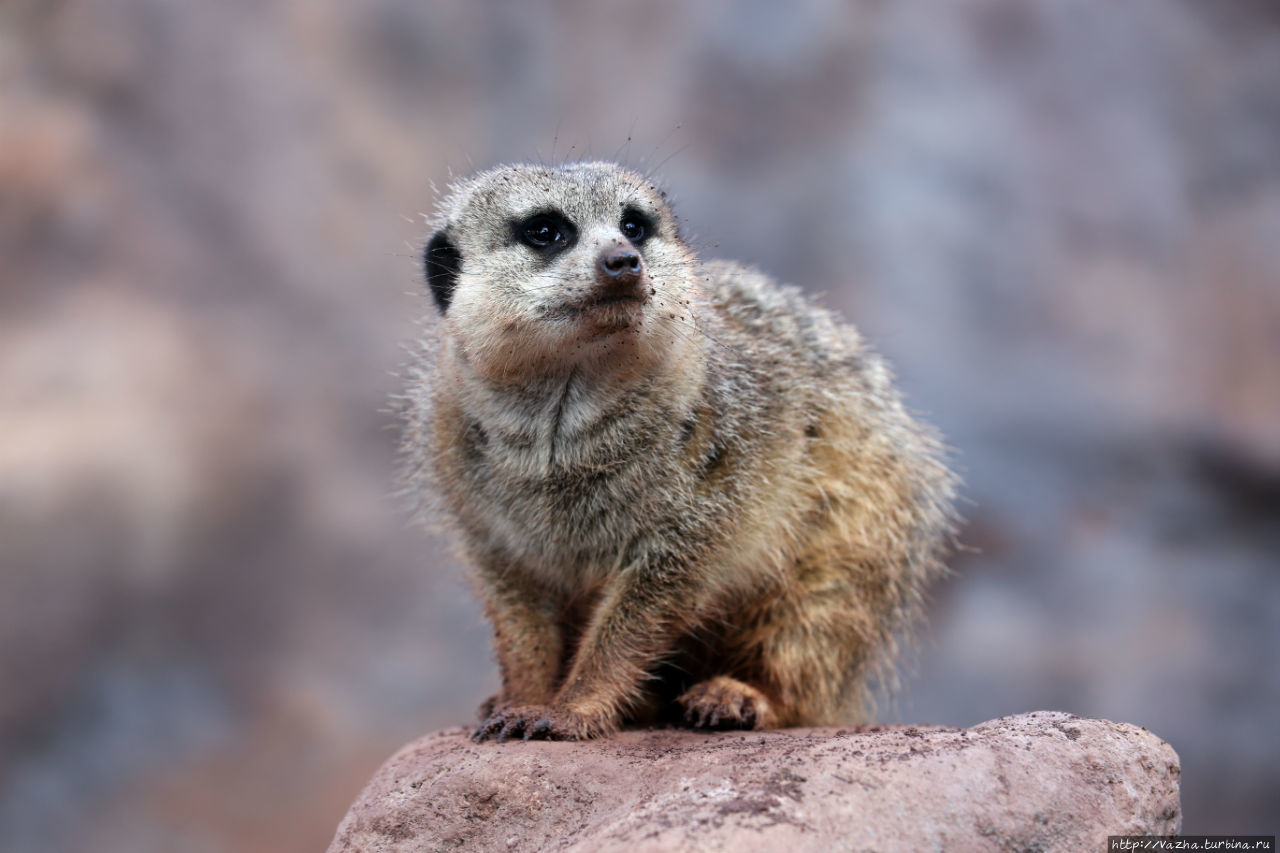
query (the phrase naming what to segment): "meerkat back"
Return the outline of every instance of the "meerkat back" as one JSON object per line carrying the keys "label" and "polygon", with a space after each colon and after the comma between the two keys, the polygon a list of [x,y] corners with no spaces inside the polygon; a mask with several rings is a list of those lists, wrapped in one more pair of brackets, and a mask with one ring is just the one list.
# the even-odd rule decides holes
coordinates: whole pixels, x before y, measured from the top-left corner
{"label": "meerkat back", "polygon": [[935,438],[906,414],[883,362],[847,324],[755,271],[727,262],[700,262],[684,244],[663,193],[644,177],[607,163],[581,163],[559,168],[508,165],[456,184],[441,206],[424,253],[426,279],[439,317],[436,337],[423,347],[406,400],[406,482],[456,530],[494,634],[503,688],[481,706],[476,738],[596,738],[627,722],[664,719],[705,728],[756,728],[855,721],[864,712],[868,677],[888,670],[895,634],[913,618],[926,585],[941,572],[954,486]]}

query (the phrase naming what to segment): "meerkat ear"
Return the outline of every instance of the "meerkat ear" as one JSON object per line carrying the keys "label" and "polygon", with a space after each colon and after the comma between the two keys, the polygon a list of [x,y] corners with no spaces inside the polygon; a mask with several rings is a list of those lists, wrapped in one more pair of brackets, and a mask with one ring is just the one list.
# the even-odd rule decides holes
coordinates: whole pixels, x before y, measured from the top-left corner
{"label": "meerkat ear", "polygon": [[447,311],[456,285],[461,263],[461,253],[449,238],[446,229],[442,228],[430,237],[423,254],[425,273],[428,285],[439,310],[443,314]]}

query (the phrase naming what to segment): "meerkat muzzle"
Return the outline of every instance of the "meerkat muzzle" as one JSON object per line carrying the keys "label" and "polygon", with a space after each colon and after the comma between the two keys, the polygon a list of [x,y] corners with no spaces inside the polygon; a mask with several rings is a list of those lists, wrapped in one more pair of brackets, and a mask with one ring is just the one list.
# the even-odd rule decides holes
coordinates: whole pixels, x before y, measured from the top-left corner
{"label": "meerkat muzzle", "polygon": [[648,295],[648,290],[644,285],[644,267],[639,253],[629,245],[614,245],[601,251],[597,259],[595,303],[602,303],[629,300],[644,301]]}

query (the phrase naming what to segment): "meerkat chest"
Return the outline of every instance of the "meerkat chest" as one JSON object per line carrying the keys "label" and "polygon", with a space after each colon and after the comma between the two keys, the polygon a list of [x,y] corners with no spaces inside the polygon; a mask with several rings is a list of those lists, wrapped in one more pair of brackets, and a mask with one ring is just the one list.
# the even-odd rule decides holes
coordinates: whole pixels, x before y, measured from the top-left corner
{"label": "meerkat chest", "polygon": [[458,458],[468,484],[462,496],[494,545],[526,562],[560,572],[568,564],[589,575],[615,568],[628,544],[645,525],[672,512],[683,491],[681,469],[675,464],[677,429],[662,403],[643,385],[607,394],[588,387],[576,388],[570,384],[550,394],[497,400],[477,410],[461,437]]}

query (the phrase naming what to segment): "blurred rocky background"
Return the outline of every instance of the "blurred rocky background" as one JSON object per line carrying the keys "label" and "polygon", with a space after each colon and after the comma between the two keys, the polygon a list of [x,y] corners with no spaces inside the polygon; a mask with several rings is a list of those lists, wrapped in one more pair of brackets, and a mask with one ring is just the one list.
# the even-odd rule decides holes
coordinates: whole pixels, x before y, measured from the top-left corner
{"label": "blurred rocky background", "polygon": [[0,849],[7,851],[308,851],[324,849],[349,802],[383,757],[414,735],[465,720],[496,683],[485,629],[443,541],[411,528],[392,493],[396,429],[385,406],[415,320],[430,313],[416,264],[435,183],[497,161],[616,156],[663,179],[702,254],[743,260],[825,296],[893,360],[913,406],[944,429],[966,478],[967,549],[935,596],[906,688],[881,704],[881,719],[964,725],[1042,707],[1142,724],[1173,744],[1184,762],[1185,832],[1273,832],[1280,795],[1280,125],[1280,8],[1268,0],[1044,0],[647,4],[289,0],[195,4],[156,0],[10,0],[0,5]]}

